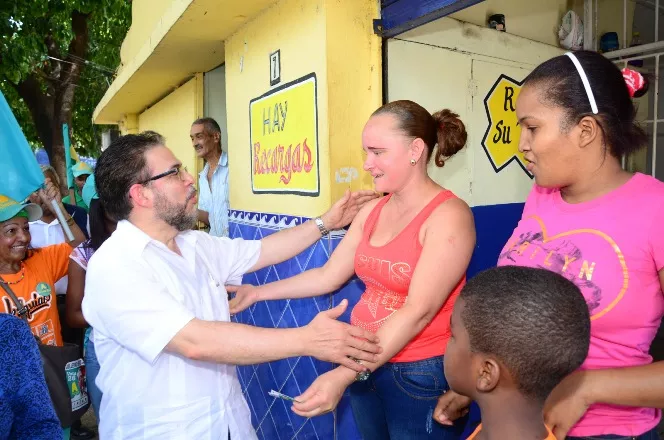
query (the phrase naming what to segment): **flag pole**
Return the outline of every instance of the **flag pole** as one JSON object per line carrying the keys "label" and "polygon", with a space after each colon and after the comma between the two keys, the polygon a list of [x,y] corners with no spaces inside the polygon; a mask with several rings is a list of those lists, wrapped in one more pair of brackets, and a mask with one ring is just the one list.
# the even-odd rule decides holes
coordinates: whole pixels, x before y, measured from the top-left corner
{"label": "flag pole", "polygon": [[[67,186],[70,196],[70,201],[75,204],[75,190],[71,189],[73,185],[73,176],[71,172],[71,163],[70,140],[68,124],[64,123],[62,126],[63,139],[65,156],[65,166]],[[70,242],[74,240],[74,236],[65,218],[64,214],[61,210],[59,205],[55,200],[51,200],[51,203],[53,210]]]}
{"label": "flag pole", "polygon": [[74,241],[75,238],[60,207],[56,200],[52,199],[51,202],[51,207],[64,231],[67,237],[69,242]]}
{"label": "flag pole", "polygon": [[73,180],[73,175],[71,169],[71,147],[70,140],[69,127],[67,123],[63,123],[62,128],[63,140],[65,156],[65,168],[67,185],[67,189],[70,199],[73,204],[76,204],[75,192]]}

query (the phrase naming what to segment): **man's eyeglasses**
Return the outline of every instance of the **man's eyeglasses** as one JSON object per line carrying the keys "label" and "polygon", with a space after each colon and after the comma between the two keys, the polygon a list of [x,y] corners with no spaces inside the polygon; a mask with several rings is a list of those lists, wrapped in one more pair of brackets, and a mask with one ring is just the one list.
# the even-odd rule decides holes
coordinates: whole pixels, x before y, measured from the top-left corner
{"label": "man's eyeglasses", "polygon": [[180,180],[184,181],[185,179],[183,172],[187,173],[187,167],[181,167],[179,166],[149,178],[139,183],[139,184],[144,185],[150,182],[172,175],[177,175]]}

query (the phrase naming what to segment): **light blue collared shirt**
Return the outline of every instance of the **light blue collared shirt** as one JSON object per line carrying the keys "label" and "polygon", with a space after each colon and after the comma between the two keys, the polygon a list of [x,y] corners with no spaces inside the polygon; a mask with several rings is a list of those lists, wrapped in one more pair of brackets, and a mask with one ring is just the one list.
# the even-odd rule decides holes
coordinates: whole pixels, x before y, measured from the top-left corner
{"label": "light blue collared shirt", "polygon": [[210,225],[210,235],[221,237],[227,237],[229,234],[229,219],[228,215],[229,207],[229,191],[228,178],[229,174],[228,161],[228,154],[222,151],[222,155],[218,165],[212,174],[211,187],[208,182],[207,176],[209,169],[209,163],[206,163],[205,167],[199,174],[199,209],[208,212]]}

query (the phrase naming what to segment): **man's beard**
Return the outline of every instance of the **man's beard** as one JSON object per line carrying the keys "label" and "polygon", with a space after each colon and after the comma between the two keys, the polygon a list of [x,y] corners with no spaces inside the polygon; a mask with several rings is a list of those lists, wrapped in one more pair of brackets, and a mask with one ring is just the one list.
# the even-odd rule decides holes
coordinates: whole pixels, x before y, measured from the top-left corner
{"label": "man's beard", "polygon": [[156,192],[155,197],[155,208],[157,217],[164,221],[175,228],[179,231],[184,231],[192,229],[195,226],[197,218],[197,212],[187,213],[187,204],[196,195],[196,190],[192,187],[186,201],[181,205],[171,202],[160,192]]}

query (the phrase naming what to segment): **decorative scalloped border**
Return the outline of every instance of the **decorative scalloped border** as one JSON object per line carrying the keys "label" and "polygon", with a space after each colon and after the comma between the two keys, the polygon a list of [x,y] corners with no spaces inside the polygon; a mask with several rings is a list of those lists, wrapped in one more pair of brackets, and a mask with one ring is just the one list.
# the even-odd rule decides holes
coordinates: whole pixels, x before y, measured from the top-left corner
{"label": "decorative scalloped border", "polygon": [[[229,210],[229,222],[239,224],[263,228],[277,231],[285,228],[289,228],[297,226],[311,219],[312,218],[281,214],[256,212],[252,211],[233,210]],[[334,239],[341,239],[345,234],[346,230],[339,230],[330,232],[330,237]]]}

